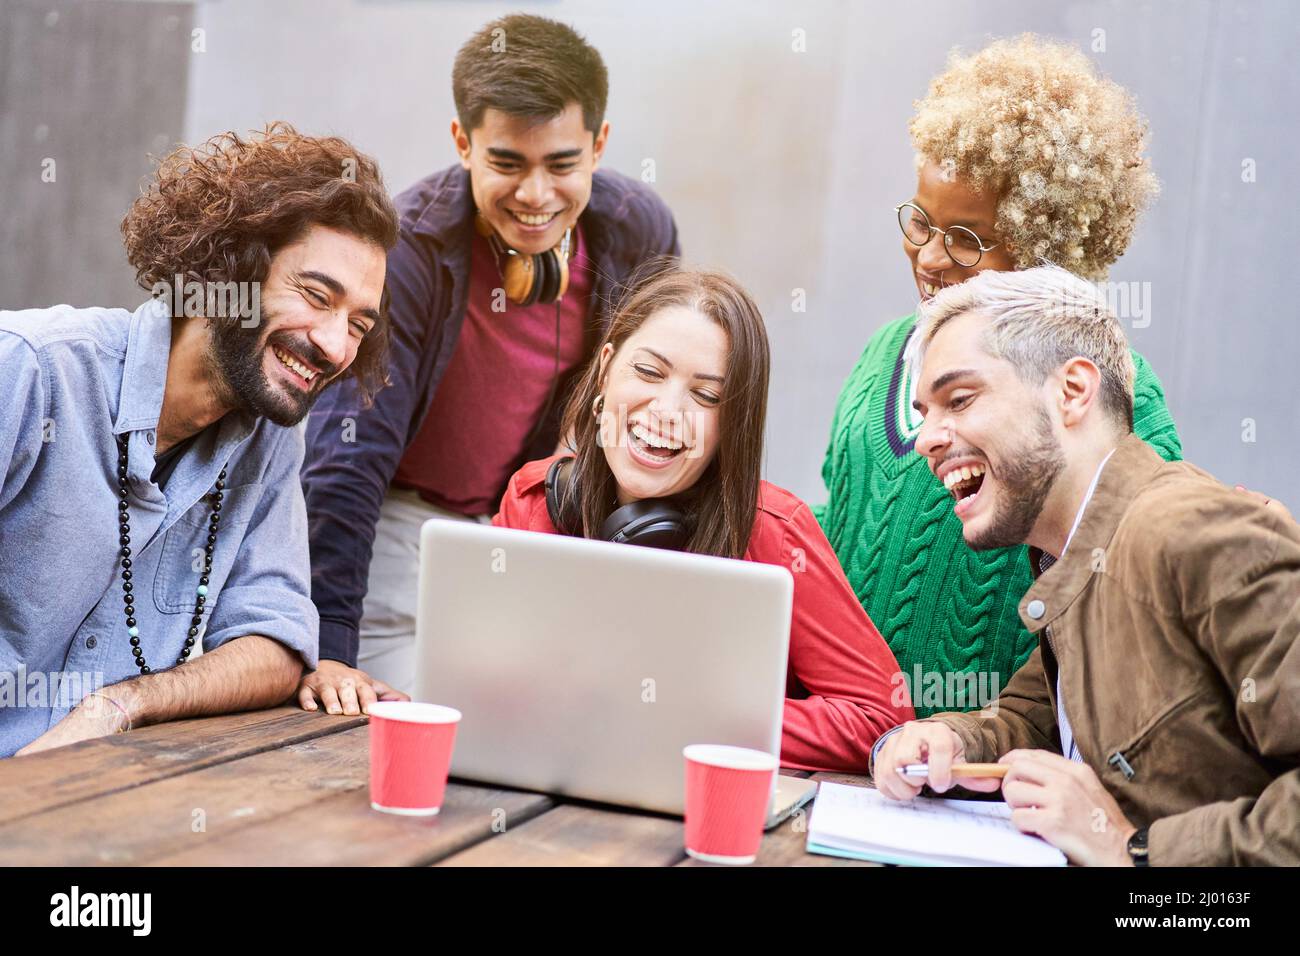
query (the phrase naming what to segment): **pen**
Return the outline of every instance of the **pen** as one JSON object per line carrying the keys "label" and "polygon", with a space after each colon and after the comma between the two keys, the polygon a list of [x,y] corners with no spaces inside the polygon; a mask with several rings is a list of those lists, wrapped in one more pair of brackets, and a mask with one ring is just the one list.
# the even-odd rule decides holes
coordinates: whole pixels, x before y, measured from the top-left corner
{"label": "pen", "polygon": [[[952,765],[950,772],[953,778],[1004,778],[1009,768],[1009,765],[993,763],[958,763]],[[924,763],[915,763],[896,768],[899,774],[910,779],[922,779],[928,776],[928,765]]]}

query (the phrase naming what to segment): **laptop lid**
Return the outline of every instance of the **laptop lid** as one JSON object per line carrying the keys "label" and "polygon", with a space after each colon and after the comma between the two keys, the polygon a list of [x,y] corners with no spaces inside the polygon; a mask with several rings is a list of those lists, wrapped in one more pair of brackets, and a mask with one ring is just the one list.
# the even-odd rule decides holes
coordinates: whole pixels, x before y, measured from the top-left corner
{"label": "laptop lid", "polygon": [[776,566],[431,518],[421,529],[415,699],[452,706],[462,711],[452,762],[452,776],[681,815],[684,801],[684,746],[694,743],[732,744],[779,754],[793,588],[790,571]]}

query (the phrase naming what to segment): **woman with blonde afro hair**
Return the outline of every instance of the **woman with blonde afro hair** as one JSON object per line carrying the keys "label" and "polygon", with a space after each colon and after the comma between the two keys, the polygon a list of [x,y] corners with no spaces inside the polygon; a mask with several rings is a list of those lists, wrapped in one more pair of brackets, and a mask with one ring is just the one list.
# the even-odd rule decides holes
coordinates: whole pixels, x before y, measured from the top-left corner
{"label": "woman with blonde afro hair", "polygon": [[[1138,217],[1159,190],[1145,154],[1146,124],[1126,90],[1101,75],[1082,51],[1026,34],[992,43],[973,55],[952,54],[944,71],[933,79],[910,124],[918,177],[916,193],[890,213],[921,301],[984,270],[1019,270],[1047,259],[1088,279],[1101,280],[1130,242]],[[977,551],[966,546],[952,495],[936,480],[913,445],[922,420],[912,407],[913,371],[904,354],[917,318],[914,314],[888,324],[873,336],[841,392],[823,470],[829,500],[815,512],[864,608],[891,645],[919,719],[940,711],[975,709],[989,703],[1038,644],[1019,619],[1018,602],[1033,581],[1025,547]],[[1180,443],[1157,377],[1137,353],[1133,428],[1167,460],[1181,457]],[[982,487],[996,495],[1000,469],[1019,466],[971,450],[985,465]]]}
{"label": "woman with blonde afro hair", "polygon": [[1085,55],[1073,47],[1025,36],[995,42],[972,57],[951,56],[947,70],[933,80],[909,125],[919,173],[928,163],[950,172],[996,201],[995,229],[1009,247],[1017,268],[1028,268],[1043,257],[1084,277],[1099,280],[1129,244],[1138,217],[1159,190],[1144,151],[1147,126],[1126,90],[1098,74]]}

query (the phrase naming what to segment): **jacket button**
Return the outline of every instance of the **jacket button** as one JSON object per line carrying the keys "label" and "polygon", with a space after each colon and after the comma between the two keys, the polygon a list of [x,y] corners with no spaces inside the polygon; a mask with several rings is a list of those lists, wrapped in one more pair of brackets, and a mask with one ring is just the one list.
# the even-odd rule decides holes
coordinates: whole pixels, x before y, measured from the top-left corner
{"label": "jacket button", "polygon": [[93,635],[86,638],[85,643],[86,648],[90,649],[94,649],[97,644],[97,638]]}
{"label": "jacket button", "polygon": [[1026,612],[1031,619],[1038,620],[1044,616],[1046,610],[1045,605],[1041,600],[1035,599],[1029,602],[1026,608]]}

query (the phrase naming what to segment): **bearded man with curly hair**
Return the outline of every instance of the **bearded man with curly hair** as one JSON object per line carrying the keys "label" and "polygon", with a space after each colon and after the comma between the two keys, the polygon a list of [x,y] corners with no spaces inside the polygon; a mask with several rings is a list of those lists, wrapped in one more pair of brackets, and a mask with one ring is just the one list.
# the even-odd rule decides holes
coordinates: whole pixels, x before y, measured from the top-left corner
{"label": "bearded man with curly hair", "polygon": [[300,423],[323,390],[346,375],[369,397],[384,383],[388,328],[384,290],[387,252],[397,240],[397,217],[375,162],[341,139],[305,137],[286,124],[274,124],[247,139],[230,132],[168,154],[121,224],[128,259],[151,298],[137,309],[52,307],[0,313],[0,364],[9,399],[0,411],[0,540],[9,556],[0,567],[0,756],[28,753],[167,720],[271,706],[285,700],[318,659],[319,619],[311,600],[306,511],[299,478],[305,444]]}
{"label": "bearded man with curly hair", "polygon": [[[917,193],[897,208],[901,244],[922,305],[941,290],[989,270],[1024,270],[1046,259],[1086,279],[1101,280],[1130,242],[1136,222],[1159,188],[1145,155],[1146,123],[1123,88],[1100,75],[1086,56],[1075,48],[1026,35],[993,43],[971,56],[955,54],[918,103],[910,125],[918,175]],[[1018,615],[1018,603],[1033,581],[1024,546],[974,551],[963,542],[963,524],[954,512],[954,494],[935,479],[914,446],[923,421],[914,409],[915,371],[905,354],[918,318],[913,314],[884,326],[870,340],[840,394],[823,469],[829,500],[815,511],[865,609],[888,639],[919,717],[988,704],[1038,645]],[[1136,371],[1133,430],[1168,461],[1181,458],[1181,446],[1158,379],[1142,356],[1132,353]],[[977,481],[985,506],[1004,498],[1010,507],[1035,477],[1017,462],[985,462]],[[977,459],[979,449],[956,450]]]}

